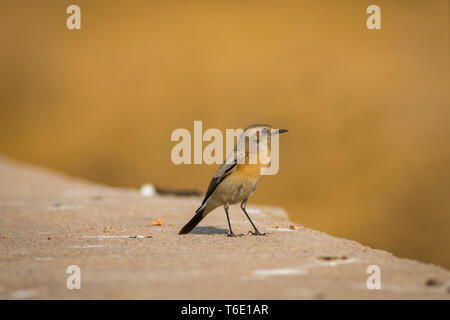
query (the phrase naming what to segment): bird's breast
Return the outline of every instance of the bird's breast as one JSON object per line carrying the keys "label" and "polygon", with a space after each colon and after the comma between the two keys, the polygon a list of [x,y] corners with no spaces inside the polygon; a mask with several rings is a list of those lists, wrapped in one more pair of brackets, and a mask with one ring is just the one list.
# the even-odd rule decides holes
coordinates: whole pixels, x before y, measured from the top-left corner
{"label": "bird's breast", "polygon": [[240,202],[248,198],[255,189],[260,179],[260,166],[256,165],[251,165],[248,164],[244,165],[240,165],[228,176],[220,184],[217,188],[215,193],[218,198],[225,203],[232,204]]}

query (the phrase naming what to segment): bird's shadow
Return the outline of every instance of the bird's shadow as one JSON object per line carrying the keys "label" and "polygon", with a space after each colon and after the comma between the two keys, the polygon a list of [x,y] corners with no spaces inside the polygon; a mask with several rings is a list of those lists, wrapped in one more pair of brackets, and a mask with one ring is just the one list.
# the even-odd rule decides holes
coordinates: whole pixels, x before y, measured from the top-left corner
{"label": "bird's shadow", "polygon": [[228,232],[228,230],[227,229],[219,228],[211,226],[198,226],[191,231],[192,234],[227,234]]}

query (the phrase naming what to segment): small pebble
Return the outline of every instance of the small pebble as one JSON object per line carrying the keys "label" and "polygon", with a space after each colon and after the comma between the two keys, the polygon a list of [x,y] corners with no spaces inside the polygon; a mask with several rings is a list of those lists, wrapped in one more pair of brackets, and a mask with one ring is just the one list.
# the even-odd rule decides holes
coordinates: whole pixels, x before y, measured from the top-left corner
{"label": "small pebble", "polygon": [[164,219],[159,219],[155,220],[152,220],[152,226],[162,226],[164,223]]}
{"label": "small pebble", "polygon": [[141,196],[145,197],[149,197],[155,195],[156,191],[154,186],[150,184],[145,184],[140,188],[139,192]]}

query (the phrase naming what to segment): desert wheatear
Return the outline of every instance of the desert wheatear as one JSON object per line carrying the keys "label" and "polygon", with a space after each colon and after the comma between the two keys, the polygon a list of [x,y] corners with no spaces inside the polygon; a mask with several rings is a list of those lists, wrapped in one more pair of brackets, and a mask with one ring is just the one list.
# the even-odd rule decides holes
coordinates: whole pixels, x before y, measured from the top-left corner
{"label": "desert wheatear", "polygon": [[[235,204],[241,202],[241,208],[249,220],[254,229],[253,235],[265,235],[260,233],[250,218],[246,211],[246,206],[248,198],[255,190],[260,180],[262,172],[270,165],[271,150],[270,137],[282,133],[289,131],[282,129],[272,129],[271,126],[263,124],[255,124],[246,128],[240,137],[237,145],[234,150],[220,167],[212,179],[207,190],[205,197],[201,205],[197,210],[193,218],[180,230],[179,234],[185,234],[190,232],[206,215],[219,206],[224,206],[229,228],[228,236],[235,237],[231,227],[228,210],[229,205]],[[270,161],[261,161],[264,158]]]}

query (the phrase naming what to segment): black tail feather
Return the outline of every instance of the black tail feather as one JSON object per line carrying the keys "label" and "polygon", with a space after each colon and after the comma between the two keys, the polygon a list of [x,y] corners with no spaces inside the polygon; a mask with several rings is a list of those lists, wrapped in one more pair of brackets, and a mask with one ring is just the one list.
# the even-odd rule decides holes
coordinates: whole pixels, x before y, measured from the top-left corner
{"label": "black tail feather", "polygon": [[179,232],[179,234],[186,234],[193,230],[203,218],[203,213],[205,209],[205,208],[202,209],[197,211],[195,215],[193,217]]}

